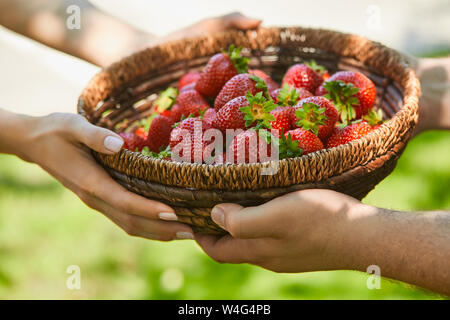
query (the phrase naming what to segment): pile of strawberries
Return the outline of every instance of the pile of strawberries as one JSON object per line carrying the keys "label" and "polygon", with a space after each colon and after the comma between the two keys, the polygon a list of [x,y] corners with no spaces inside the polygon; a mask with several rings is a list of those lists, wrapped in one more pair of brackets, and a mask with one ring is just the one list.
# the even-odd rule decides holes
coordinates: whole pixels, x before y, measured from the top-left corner
{"label": "pile of strawberries", "polygon": [[[248,163],[264,161],[265,157],[260,156],[262,151],[269,155],[276,149],[280,159],[300,156],[326,148],[336,147],[361,137],[378,127],[382,122],[382,110],[375,110],[376,88],[372,81],[361,73],[349,71],[340,71],[330,76],[326,70],[313,61],[305,64],[295,64],[288,69],[283,78],[281,86],[262,70],[248,68],[249,59],[240,54],[241,48],[230,47],[228,52],[219,53],[213,56],[201,72],[190,72],[181,77],[178,83],[178,89],[169,88],[161,93],[155,104],[155,113],[147,120],[134,132],[120,133],[128,150],[141,152],[148,156],[170,160],[201,163]],[[277,149],[270,148],[276,145]]]}

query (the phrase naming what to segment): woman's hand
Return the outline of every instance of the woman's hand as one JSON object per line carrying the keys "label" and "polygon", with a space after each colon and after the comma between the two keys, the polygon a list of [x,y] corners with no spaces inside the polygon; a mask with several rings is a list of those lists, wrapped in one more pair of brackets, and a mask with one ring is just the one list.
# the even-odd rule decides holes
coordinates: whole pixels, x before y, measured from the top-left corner
{"label": "woman's hand", "polygon": [[130,235],[151,239],[167,241],[174,239],[180,239],[193,238],[193,230],[188,226],[179,222],[161,220],[176,220],[176,216],[171,208],[165,204],[150,200],[128,191],[113,180],[94,159],[89,148],[105,154],[114,154],[121,149],[123,142],[120,136],[106,129],[94,126],[80,116],[72,114],[52,114],[45,117],[37,118],[13,115],[0,110],[0,127],[9,133],[0,134],[0,152],[13,153],[25,160],[36,163],[52,175],[66,187],[74,192],[88,206],[104,214],[111,220]]}
{"label": "woman's hand", "polygon": [[251,263],[276,272],[301,272],[308,271],[340,269],[348,267],[350,258],[349,253],[342,250],[343,245],[340,241],[344,236],[349,222],[363,205],[358,201],[348,196],[328,190],[305,190],[286,195],[275,199],[260,206],[244,208],[235,204],[219,204],[212,211],[212,219],[228,231],[230,235],[219,237],[207,235],[196,235],[196,239],[206,253],[219,262],[238,263]]}

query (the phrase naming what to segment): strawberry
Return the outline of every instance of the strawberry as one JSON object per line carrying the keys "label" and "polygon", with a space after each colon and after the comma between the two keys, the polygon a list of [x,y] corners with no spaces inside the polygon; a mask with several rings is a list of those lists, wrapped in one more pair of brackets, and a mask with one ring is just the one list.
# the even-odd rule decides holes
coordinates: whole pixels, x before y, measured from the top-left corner
{"label": "strawberry", "polygon": [[252,69],[247,72],[251,75],[257,76],[266,82],[269,92],[271,92],[279,88],[280,87],[279,84],[274,81],[268,74],[261,70],[257,69]]}
{"label": "strawberry", "polygon": [[288,69],[282,81],[283,85],[286,83],[297,88],[303,88],[311,92],[315,92],[316,89],[323,81],[322,77],[318,74],[310,67],[304,64],[295,64]]}
{"label": "strawberry", "polygon": [[302,149],[304,154],[311,153],[320,150],[324,148],[324,146],[322,142],[316,135],[309,131],[301,128],[297,128],[289,131],[285,133],[286,140],[298,141],[298,147]]}
{"label": "strawberry", "polygon": [[284,84],[282,88],[274,90],[270,94],[273,100],[278,104],[284,106],[292,106],[296,105],[298,101],[312,96],[314,95],[304,88],[297,88],[291,87],[287,84]]}
{"label": "strawberry", "polygon": [[327,69],[321,65],[317,64],[315,60],[312,60],[306,63],[306,65],[307,65],[311,68],[318,74],[322,77],[323,80],[326,80],[330,78],[330,74],[329,74]]}
{"label": "strawberry", "polygon": [[209,105],[206,100],[202,97],[200,93],[195,90],[189,90],[181,93],[177,96],[176,102],[180,107],[182,111],[182,115],[187,116],[191,114],[195,116],[199,116],[201,111],[208,109]]}
{"label": "strawberry", "polygon": [[362,73],[350,71],[341,71],[334,74],[316,90],[316,95],[323,95],[334,102],[341,116],[341,121],[345,124],[354,119],[360,119],[363,115],[367,114],[374,104],[376,97],[376,88],[373,82]]}
{"label": "strawberry", "polygon": [[[260,162],[262,156],[263,158],[270,155],[271,146],[267,143],[266,139],[259,135],[257,130],[250,129],[240,133],[233,140],[229,147],[227,152],[227,156],[232,159],[226,159],[236,164],[239,163],[251,163]],[[264,147],[265,149],[265,155],[264,152]]]}
{"label": "strawberry", "polygon": [[373,129],[367,122],[363,121],[359,121],[349,125],[343,128],[336,127],[329,138],[327,142],[327,148],[331,148],[336,147],[340,145],[345,144],[353,140],[358,139],[365,135],[373,130]]}
{"label": "strawberry", "polygon": [[[211,127],[200,118],[186,118],[179,123],[172,131],[170,135],[170,149],[173,150],[173,155],[180,158],[180,161],[202,163],[205,150],[215,140],[209,141],[205,141],[203,138],[203,133]],[[209,150],[212,151],[215,147],[213,143]],[[185,155],[184,151],[191,151]],[[189,136],[185,135],[189,134]]]}
{"label": "strawberry", "polygon": [[213,123],[216,117],[217,112],[216,111],[214,108],[208,108],[203,115],[203,121],[208,124],[208,125],[212,127],[213,125]]}
{"label": "strawberry", "polygon": [[189,84],[188,84],[183,87],[179,90],[180,93],[183,92],[190,90],[195,90],[196,83],[191,83]]}
{"label": "strawberry", "polygon": [[244,96],[240,96],[230,101],[218,111],[215,118],[213,122],[213,127],[218,129],[224,132],[228,129],[244,129],[245,127],[244,113],[240,111],[241,108],[249,105],[248,99]]}
{"label": "strawberry", "polygon": [[198,80],[200,77],[200,73],[198,72],[188,72],[179,79],[178,86],[179,91],[187,85],[193,83],[195,86],[195,84]]}
{"label": "strawberry", "polygon": [[291,125],[294,127],[298,127],[312,132],[318,136],[323,142],[329,136],[334,128],[339,116],[336,107],[330,101],[323,97],[310,97],[302,100],[292,109],[291,118]]}
{"label": "strawberry", "polygon": [[173,121],[169,118],[164,116],[158,115],[152,121],[148,133],[146,144],[149,148],[150,151],[159,153],[162,149],[166,148],[169,144],[170,136],[172,129]]}
{"label": "strawberry", "polygon": [[232,45],[229,48],[228,53],[218,53],[211,58],[201,73],[195,87],[196,90],[205,96],[210,97],[216,97],[226,82],[238,73],[243,73],[247,72],[249,58],[245,58],[240,55],[241,47],[236,48]]}
{"label": "strawberry", "polygon": [[243,74],[239,74],[233,77],[229,80],[225,84],[216,98],[214,104],[214,108],[218,111],[228,102],[233,99],[241,96],[245,96],[248,91],[254,96],[257,92],[263,91],[266,87],[264,80],[255,76],[251,76],[250,74],[245,73]]}
{"label": "strawberry", "polygon": [[272,128],[275,129],[283,130],[283,132],[288,132],[291,128],[291,119],[292,107],[288,106],[283,106],[275,108],[273,111],[269,112],[274,116],[275,120],[271,121],[270,122]]}
{"label": "strawberry", "polygon": [[179,122],[183,114],[183,110],[182,109],[178,104],[174,104],[171,108],[170,117],[171,119],[174,123]]}
{"label": "strawberry", "polygon": [[121,136],[124,141],[124,143],[123,148],[124,148],[130,151],[140,151],[145,147],[146,141],[145,139],[144,139],[140,136],[133,133],[120,133],[119,135]]}
{"label": "strawberry", "polygon": [[148,133],[148,131],[144,128],[146,127],[139,127],[137,130],[136,128],[135,135],[139,136],[145,140],[147,139]]}

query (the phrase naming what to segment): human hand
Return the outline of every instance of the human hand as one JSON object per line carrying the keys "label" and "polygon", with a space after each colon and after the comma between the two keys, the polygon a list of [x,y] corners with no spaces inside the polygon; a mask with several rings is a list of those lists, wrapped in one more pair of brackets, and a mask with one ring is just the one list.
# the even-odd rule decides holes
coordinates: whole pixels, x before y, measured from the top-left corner
{"label": "human hand", "polygon": [[220,262],[235,263],[251,263],[276,272],[300,272],[351,268],[353,257],[348,245],[349,237],[348,230],[353,220],[365,212],[363,204],[351,197],[329,190],[312,190],[294,192],[270,201],[260,206],[244,208],[235,204],[219,204],[212,210],[212,219],[231,234],[221,237],[199,234],[195,236],[197,241],[204,251],[214,259]]}
{"label": "human hand", "polygon": [[419,121],[416,129],[414,135],[427,130],[440,129],[450,130],[450,58],[427,58],[417,59],[409,56],[412,65],[416,72],[421,83],[422,94],[419,103]]}
{"label": "human hand", "polygon": [[193,230],[188,226],[178,222],[161,220],[177,220],[172,208],[164,204],[150,200],[128,191],[113,180],[92,156],[89,148],[105,154],[114,154],[121,149],[123,142],[118,135],[106,129],[94,126],[79,115],[58,113],[38,118],[25,117],[21,125],[27,129],[15,142],[15,154],[28,161],[36,163],[52,175],[66,187],[71,190],[88,206],[102,213],[130,235],[151,239],[166,241],[174,239],[180,239],[193,238]]}
{"label": "human hand", "polygon": [[230,30],[245,30],[256,29],[261,24],[261,20],[249,18],[246,16],[238,12],[235,12],[218,17],[207,18],[196,23],[188,27],[172,33],[167,36],[160,39],[159,42],[205,35],[213,34]]}

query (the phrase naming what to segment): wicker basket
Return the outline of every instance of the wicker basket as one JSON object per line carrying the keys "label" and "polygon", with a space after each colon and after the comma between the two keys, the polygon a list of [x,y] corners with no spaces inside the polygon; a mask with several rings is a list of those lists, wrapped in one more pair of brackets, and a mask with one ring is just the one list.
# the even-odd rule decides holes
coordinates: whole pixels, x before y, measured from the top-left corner
{"label": "wicker basket", "polygon": [[394,169],[398,158],[405,147],[418,118],[419,81],[404,56],[393,50],[363,37],[326,30],[295,27],[291,28],[262,28],[256,31],[234,31],[212,36],[178,41],[147,49],[132,55],[104,69],[92,78],[78,100],[78,111],[92,123],[121,132],[135,122],[151,113],[156,93],[170,85],[174,85],[180,76],[190,70],[201,70],[211,56],[233,44],[244,47],[243,53],[251,58],[250,67],[263,69],[279,82],[286,69],[292,64],[312,59],[323,65],[331,72],[339,70],[357,70],[367,75],[376,85],[378,93],[376,103],[390,120],[377,129],[362,138],[332,149],[323,150],[297,158],[280,160],[278,173],[271,175],[261,175],[260,170],[265,164],[214,165],[179,163],[149,158],[138,153],[122,150],[119,154],[111,156],[94,153],[95,157],[114,179],[128,189],[146,197],[164,202],[173,207],[180,220],[193,226],[197,232],[218,233],[223,232],[210,218],[210,210],[216,203],[233,202],[246,206],[257,205],[289,192],[310,188],[324,188],[336,190],[361,199]]}

